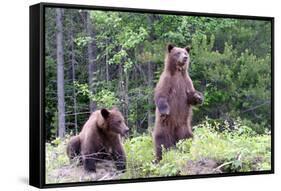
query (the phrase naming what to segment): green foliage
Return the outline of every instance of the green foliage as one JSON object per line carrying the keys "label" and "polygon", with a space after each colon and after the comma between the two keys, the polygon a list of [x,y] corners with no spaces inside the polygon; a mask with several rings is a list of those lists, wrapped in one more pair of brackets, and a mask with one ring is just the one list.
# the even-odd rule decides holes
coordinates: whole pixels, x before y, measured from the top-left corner
{"label": "green foliage", "polygon": [[148,168],[150,168],[152,162],[154,158],[153,152],[153,147],[152,140],[150,136],[147,136],[143,135],[145,136],[141,136],[133,138],[129,140],[126,140],[125,144],[124,144],[127,157],[127,163],[128,171],[125,175],[132,178],[144,177],[149,176],[150,172],[151,174],[151,169],[142,168],[144,165]]}
{"label": "green foliage", "polygon": [[92,93],[89,89],[88,84],[80,84],[77,82],[75,82],[74,85],[77,89],[77,94],[81,94],[86,97],[91,99],[91,100],[95,101],[99,108],[105,107],[106,108],[112,108],[112,107],[117,105],[119,101],[118,100],[116,97],[117,97],[114,92],[111,91],[106,89],[102,89],[99,91],[95,93]]}
{"label": "green foliage", "polygon": [[[145,134],[125,140],[124,145],[127,158],[127,171],[119,178],[137,178],[180,175],[186,175],[196,173],[205,173],[202,169],[205,164],[199,161],[205,160],[214,161],[216,165],[209,167],[209,173],[240,172],[244,172],[262,170],[270,170],[271,166],[271,143],[270,134],[266,135],[258,135],[251,128],[247,126],[239,119],[235,121],[233,128],[227,121],[219,122],[208,119],[194,128],[194,139],[182,140],[178,142],[175,148],[163,151],[163,159],[158,163],[154,162],[155,157],[153,144],[151,136]],[[56,182],[61,180],[53,180],[51,175],[54,171],[68,166],[69,162],[66,153],[66,145],[69,140],[69,135],[64,140],[57,138],[50,143],[46,143],[46,170],[47,180]],[[78,179],[72,175],[73,180]],[[193,166],[188,165],[192,161]]]}
{"label": "green foliage", "polygon": [[56,138],[57,137],[58,127],[58,113],[56,110],[54,117],[53,115],[52,120],[51,127],[52,127],[50,131],[51,133],[51,138]]}
{"label": "green foliage", "polygon": [[129,49],[133,48],[137,45],[141,43],[148,35],[147,30],[142,27],[141,27],[135,32],[134,30],[133,32],[131,28],[126,28],[124,33],[121,33],[121,34],[118,39],[120,43],[124,49]]}
{"label": "green foliage", "polygon": [[116,97],[115,93],[105,89],[103,90],[102,90],[97,93],[93,96],[93,100],[97,102],[100,107],[111,108],[116,105],[117,105],[118,101],[118,99]]}
{"label": "green foliage", "polygon": [[45,144],[46,151],[45,160],[46,161],[45,165],[46,171],[46,182],[53,183],[58,183],[67,181],[62,177],[61,179],[56,179],[51,176],[51,172],[55,171],[59,169],[69,165],[69,160],[66,154],[66,146],[69,140],[69,136],[66,136],[65,140],[64,138],[63,140],[58,137],[51,142]]}
{"label": "green foliage", "polygon": [[[146,135],[135,137],[125,141],[125,148],[128,159],[127,172],[125,173],[123,178],[134,178],[145,177],[166,176],[183,175],[190,171],[186,165],[188,161],[199,161],[205,158],[216,161],[217,165],[209,170],[220,170],[220,172],[244,172],[256,170],[269,170],[271,162],[271,140],[269,135],[259,135],[254,132],[251,127],[244,125],[242,121],[238,119],[234,123],[233,128],[227,121],[219,122],[208,119],[207,120],[195,127],[194,128],[194,136],[193,140],[182,140],[177,143],[176,147],[163,152],[163,159],[157,164],[153,162],[154,158],[153,146],[151,137]],[[224,130],[220,131],[222,127]]]}
{"label": "green foliage", "polygon": [[192,61],[190,73],[196,87],[200,87],[203,92],[205,97],[204,104],[197,112],[195,116],[195,120],[207,116],[215,119],[240,116],[253,122],[265,125],[264,128],[270,127],[270,112],[264,112],[266,111],[270,111],[270,84],[271,76],[270,65],[271,61],[269,55],[263,58],[258,57],[246,50],[240,54],[229,44],[225,43],[223,52],[214,51],[214,46],[215,38],[212,34],[209,39],[206,35],[197,35],[193,37]]}
{"label": "green foliage", "polygon": [[82,37],[77,37],[74,41],[77,45],[77,46],[81,47],[79,46],[84,47],[85,46],[92,40],[91,37],[85,36],[80,36]]}

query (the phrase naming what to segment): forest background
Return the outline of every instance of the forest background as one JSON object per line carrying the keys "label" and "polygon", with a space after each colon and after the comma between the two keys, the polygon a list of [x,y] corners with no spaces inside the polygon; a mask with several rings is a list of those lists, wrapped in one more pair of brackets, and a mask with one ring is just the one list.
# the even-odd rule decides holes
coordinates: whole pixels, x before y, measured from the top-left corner
{"label": "forest background", "polygon": [[[127,145],[128,150],[132,149],[129,144],[135,144],[134,138],[139,138],[145,142],[153,129],[155,117],[155,106],[153,100],[153,90],[164,67],[164,59],[167,43],[172,43],[181,47],[191,44],[191,62],[189,73],[196,89],[204,93],[205,100],[203,105],[194,108],[193,123],[195,127],[209,127],[219,132],[226,131],[238,133],[237,140],[243,132],[248,136],[267,136],[265,142],[261,141],[266,150],[261,151],[265,153],[266,169],[270,167],[270,147],[271,109],[271,22],[262,20],[256,20],[157,14],[148,14],[124,12],[98,11],[71,9],[55,9],[47,8],[45,18],[45,78],[46,82],[45,97],[45,117],[46,138],[47,146],[58,146],[66,136],[79,133],[91,112],[104,107],[109,108],[116,105],[123,114],[128,125],[131,130]],[[176,174],[172,167],[162,174],[172,174]],[[236,153],[231,155],[231,159],[241,155]],[[227,156],[221,146],[217,149]],[[139,173],[136,177],[145,176]],[[150,174],[153,167],[149,166]],[[223,160],[222,164],[230,160]],[[259,144],[260,139],[255,143]]]}

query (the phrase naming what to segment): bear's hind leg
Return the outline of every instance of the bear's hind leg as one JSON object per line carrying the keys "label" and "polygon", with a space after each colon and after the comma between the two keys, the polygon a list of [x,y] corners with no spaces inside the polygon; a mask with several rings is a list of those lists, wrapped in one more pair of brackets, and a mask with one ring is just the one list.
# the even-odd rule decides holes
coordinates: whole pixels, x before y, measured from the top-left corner
{"label": "bear's hind leg", "polygon": [[176,141],[178,142],[180,140],[184,139],[193,138],[193,134],[191,129],[191,125],[184,125],[182,126],[176,130],[175,134],[176,136]]}
{"label": "bear's hind leg", "polygon": [[174,145],[173,144],[172,140],[168,139],[170,138],[168,137],[164,134],[157,134],[154,136],[154,140],[156,155],[156,160],[158,163],[161,159],[162,161],[162,148],[163,146],[166,150],[167,149]]}
{"label": "bear's hind leg", "polygon": [[80,148],[80,140],[79,136],[75,136],[71,138],[67,146],[67,154],[70,160],[71,163],[73,160],[78,158],[79,159],[79,163],[81,163]]}

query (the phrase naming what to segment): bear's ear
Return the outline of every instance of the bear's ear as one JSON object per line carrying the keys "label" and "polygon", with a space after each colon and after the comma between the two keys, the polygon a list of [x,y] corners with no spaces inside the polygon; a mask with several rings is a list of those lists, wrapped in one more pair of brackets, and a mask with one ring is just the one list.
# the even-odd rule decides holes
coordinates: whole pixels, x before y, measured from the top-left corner
{"label": "bear's ear", "polygon": [[101,109],[101,114],[105,120],[106,119],[109,117],[110,112],[106,109]]}
{"label": "bear's ear", "polygon": [[111,108],[113,109],[111,110],[118,111],[120,110],[115,106]]}
{"label": "bear's ear", "polygon": [[189,54],[190,52],[191,47],[190,46],[186,46],[188,47],[185,47],[186,50]]}
{"label": "bear's ear", "polygon": [[168,52],[170,53],[171,51],[174,47],[174,45],[170,44],[168,44],[167,47]]}

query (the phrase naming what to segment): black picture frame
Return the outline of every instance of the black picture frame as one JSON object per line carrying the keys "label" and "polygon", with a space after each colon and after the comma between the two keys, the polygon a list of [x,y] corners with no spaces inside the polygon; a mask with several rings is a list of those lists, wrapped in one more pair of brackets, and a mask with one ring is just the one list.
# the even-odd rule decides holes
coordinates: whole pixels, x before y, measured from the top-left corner
{"label": "black picture frame", "polygon": [[[177,11],[159,10],[146,9],[130,8],[110,7],[87,5],[62,4],[52,3],[40,3],[35,5],[30,6],[30,64],[30,96],[29,100],[30,104],[30,122],[29,155],[29,184],[36,187],[41,188],[66,187],[71,186],[80,186],[105,184],[128,183],[140,182],[163,181],[184,179],[207,178],[216,177],[239,176],[251,175],[270,174],[274,173],[274,91],[274,17],[268,17],[242,15],[219,14],[209,13],[201,13]],[[219,18],[250,19],[256,20],[271,21],[271,85],[272,89],[271,96],[271,158],[271,170],[261,171],[241,172],[217,174],[180,176],[168,177],[147,178],[114,180],[110,180],[90,182],[83,182],[52,184],[45,184],[45,145],[44,116],[45,82],[45,63],[44,58],[45,50],[45,30],[45,18],[44,20],[45,10],[46,7],[59,8],[84,9],[129,12],[146,13],[154,13],[193,16],[205,16]]]}

